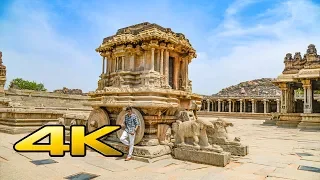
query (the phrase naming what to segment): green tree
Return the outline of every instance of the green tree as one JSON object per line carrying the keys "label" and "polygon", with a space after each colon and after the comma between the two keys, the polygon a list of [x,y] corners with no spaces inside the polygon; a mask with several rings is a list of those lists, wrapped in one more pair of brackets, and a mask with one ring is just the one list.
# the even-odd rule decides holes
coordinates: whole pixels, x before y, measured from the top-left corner
{"label": "green tree", "polygon": [[45,91],[48,89],[45,89],[44,84],[40,83],[36,83],[35,81],[30,82],[32,81],[25,80],[21,78],[15,78],[17,79],[13,79],[10,83],[9,88],[25,90],[30,90],[41,91]]}

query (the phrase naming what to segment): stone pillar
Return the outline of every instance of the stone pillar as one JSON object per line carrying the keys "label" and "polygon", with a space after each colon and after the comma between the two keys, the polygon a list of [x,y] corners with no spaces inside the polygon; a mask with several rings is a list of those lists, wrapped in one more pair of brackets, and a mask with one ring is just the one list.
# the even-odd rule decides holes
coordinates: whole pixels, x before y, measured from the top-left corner
{"label": "stone pillar", "polygon": [[103,57],[102,60],[102,74],[105,74],[105,57]]}
{"label": "stone pillar", "polygon": [[286,104],[287,99],[286,94],[287,96],[287,88],[281,88],[281,113],[287,113],[287,104],[286,106],[287,102]]}
{"label": "stone pillar", "polygon": [[222,100],[218,99],[218,112],[221,112],[221,101]]}
{"label": "stone pillar", "polygon": [[313,97],[312,84],[310,80],[303,80],[302,83],[303,83],[304,93],[304,113],[312,113],[313,111],[313,106],[312,108],[313,101]]}
{"label": "stone pillar", "polygon": [[134,71],[134,54],[132,53],[130,57],[130,68],[128,68],[132,71]]}
{"label": "stone pillar", "polygon": [[232,112],[235,112],[235,105],[236,105],[234,100],[233,102],[232,100]]}
{"label": "stone pillar", "polygon": [[161,54],[160,53],[160,49],[158,49],[157,52],[156,65],[157,63],[156,72],[157,70],[160,74],[161,73],[160,66],[160,58]]}
{"label": "stone pillar", "polygon": [[254,99],[251,100],[252,104],[252,113],[255,113],[256,111],[256,103]]}
{"label": "stone pillar", "polygon": [[143,53],[142,58],[143,58],[142,62],[143,64],[143,68],[145,72],[147,70],[146,65],[146,60],[147,52],[146,49]]}
{"label": "stone pillar", "polygon": [[242,99],[240,99],[240,113],[242,113],[243,109]]}
{"label": "stone pillar", "polygon": [[164,69],[165,81],[168,86],[169,84],[169,51],[167,48],[165,51],[165,58]]}
{"label": "stone pillar", "polygon": [[160,56],[160,74],[163,75],[164,74],[163,69],[163,63],[164,65],[163,59],[164,61],[163,57],[164,49],[161,49]]}
{"label": "stone pillar", "polygon": [[292,87],[286,83],[282,83],[280,86],[281,92],[281,113],[290,113],[294,112],[294,108],[293,104],[294,98],[294,92]]}
{"label": "stone pillar", "polygon": [[226,101],[222,100],[222,107],[221,112],[225,112],[225,102]]}
{"label": "stone pillar", "polygon": [[276,99],[277,105],[277,113],[281,112],[280,111],[280,100],[278,99]]}
{"label": "stone pillar", "polygon": [[231,112],[231,107],[232,103],[231,105],[232,101],[230,100],[228,100],[229,105],[228,103],[229,107],[229,112]]}
{"label": "stone pillar", "polygon": [[265,99],[263,99],[264,105],[264,113],[267,113],[267,100]]}
{"label": "stone pillar", "polygon": [[173,87],[174,85],[173,89],[178,89],[179,87],[179,80],[178,82],[180,71],[180,59],[176,57],[175,59],[174,57],[174,61],[173,74]]}
{"label": "stone pillar", "polygon": [[108,74],[111,73],[112,69],[111,71],[111,60],[109,57],[107,60],[107,72]]}
{"label": "stone pillar", "polygon": [[211,101],[207,100],[207,110],[209,113],[210,109],[210,102]]}
{"label": "stone pillar", "polygon": [[185,61],[185,78],[184,76],[185,80],[185,87],[187,88],[189,85],[188,72],[188,68],[189,60],[188,57]]}
{"label": "stone pillar", "polygon": [[125,71],[124,67],[125,69],[125,57],[123,56],[121,57],[122,61],[121,67],[123,68],[121,68],[123,72],[124,71]]}
{"label": "stone pillar", "polygon": [[243,107],[244,105],[243,109],[243,112],[246,112],[247,108],[246,107],[246,100],[244,99],[243,105],[244,103]]}
{"label": "stone pillar", "polygon": [[151,69],[149,70],[154,71],[154,54],[155,48],[151,48]]}
{"label": "stone pillar", "polygon": [[115,58],[111,61],[113,61],[112,65],[112,69],[114,69],[111,71],[116,72],[117,66],[117,58]]}

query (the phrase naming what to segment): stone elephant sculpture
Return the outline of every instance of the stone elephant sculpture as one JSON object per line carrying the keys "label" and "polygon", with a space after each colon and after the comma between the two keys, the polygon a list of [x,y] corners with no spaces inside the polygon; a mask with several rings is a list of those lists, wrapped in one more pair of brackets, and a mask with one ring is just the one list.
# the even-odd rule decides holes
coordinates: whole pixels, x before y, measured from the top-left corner
{"label": "stone elephant sculpture", "polygon": [[183,122],[178,120],[177,122],[178,128],[177,126],[176,138],[174,139],[178,140],[175,142],[179,144],[185,145],[185,138],[192,138],[193,140],[193,145],[195,146],[199,146],[199,139],[201,124],[196,122],[197,121],[185,121]]}
{"label": "stone elephant sculpture", "polygon": [[185,142],[186,138],[190,138],[194,141],[192,141],[192,145],[199,147],[201,147],[199,146],[205,147],[209,146],[208,139],[206,132],[206,129],[209,125],[212,129],[213,127],[213,126],[210,122],[203,119],[200,119],[196,120],[186,121],[182,122],[178,120],[177,123],[176,138],[174,139],[177,139],[176,143],[179,144],[185,145]]}

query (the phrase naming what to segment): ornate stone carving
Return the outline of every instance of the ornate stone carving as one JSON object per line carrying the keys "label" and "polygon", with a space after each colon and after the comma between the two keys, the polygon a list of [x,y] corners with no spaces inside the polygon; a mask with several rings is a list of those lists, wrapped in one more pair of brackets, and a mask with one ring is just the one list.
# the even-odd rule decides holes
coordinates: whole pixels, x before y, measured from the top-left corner
{"label": "ornate stone carving", "polygon": [[166,124],[159,124],[158,127],[158,132],[157,130],[158,135],[159,143],[163,145],[169,145],[169,143],[171,143],[172,130],[170,126]]}
{"label": "ornate stone carving", "polygon": [[294,56],[294,60],[299,61],[303,60],[302,59],[301,53],[300,52],[296,52]]}
{"label": "ornate stone carving", "polygon": [[199,148],[200,150],[199,142],[199,138],[201,125],[195,121],[188,121],[180,122],[182,121],[177,121],[178,125],[178,128],[175,140],[176,139],[175,143],[182,144],[180,145],[185,145],[185,138],[193,138],[192,145]]}
{"label": "ornate stone carving", "polygon": [[88,127],[88,131],[91,132],[95,130],[100,127],[104,126],[105,125],[109,125],[110,123],[109,115],[108,114],[104,109],[98,108],[96,109],[95,109],[91,112],[87,122]]}
{"label": "ornate stone carving", "polygon": [[310,44],[308,47],[307,52],[308,55],[312,55],[310,54],[314,55],[312,54],[317,55],[317,49],[316,49],[314,44]]}
{"label": "ornate stone carving", "polygon": [[115,97],[109,96],[103,96],[102,98],[102,102],[105,103],[115,103],[116,101]]}
{"label": "ornate stone carving", "polygon": [[228,122],[220,118],[215,121],[211,121],[211,122],[214,126],[214,128],[207,128],[207,132],[209,140],[209,144],[210,143],[218,145],[224,149],[224,151],[230,152],[234,155],[238,155],[243,156],[247,154],[248,154],[248,147],[246,146],[241,145],[239,136],[234,138],[236,139],[231,140],[228,135],[228,132],[226,128],[230,126],[233,126],[233,124]]}
{"label": "ornate stone carving", "polygon": [[124,83],[124,78],[123,80],[122,76],[118,75],[113,78],[112,86],[115,87],[122,87]]}
{"label": "ornate stone carving", "polygon": [[292,58],[292,54],[291,53],[287,53],[284,59],[284,62],[290,61],[294,60]]}

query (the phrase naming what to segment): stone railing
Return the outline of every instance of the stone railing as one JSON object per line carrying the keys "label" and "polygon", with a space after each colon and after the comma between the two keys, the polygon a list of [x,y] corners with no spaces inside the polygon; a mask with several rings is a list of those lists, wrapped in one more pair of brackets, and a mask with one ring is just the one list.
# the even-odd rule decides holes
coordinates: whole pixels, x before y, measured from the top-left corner
{"label": "stone railing", "polygon": [[[301,100],[299,99],[303,100],[304,98],[304,94],[295,94],[295,99],[298,99]],[[320,94],[314,94],[314,99],[319,100],[320,98]]]}
{"label": "stone railing", "polygon": [[206,99],[278,99],[280,98],[280,94],[279,96],[273,95],[268,96],[264,95],[247,96],[243,95],[244,96],[239,95],[241,96],[227,95],[222,95],[220,96],[203,96],[205,100]]}

